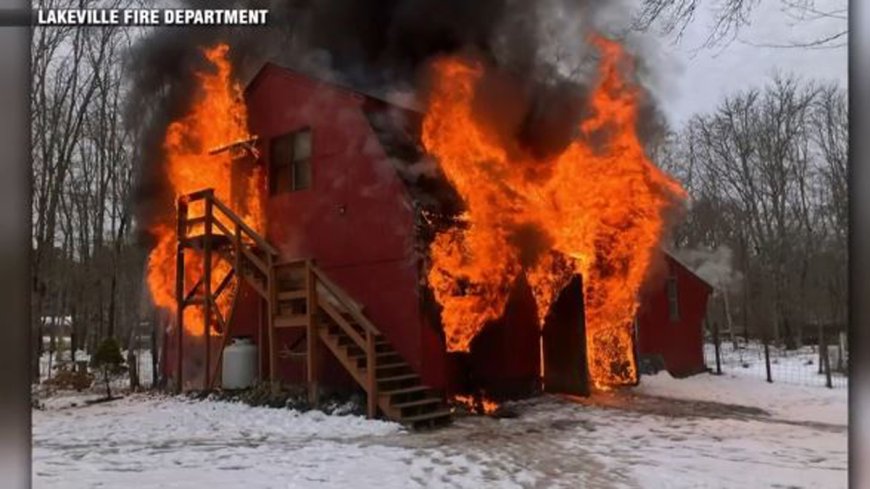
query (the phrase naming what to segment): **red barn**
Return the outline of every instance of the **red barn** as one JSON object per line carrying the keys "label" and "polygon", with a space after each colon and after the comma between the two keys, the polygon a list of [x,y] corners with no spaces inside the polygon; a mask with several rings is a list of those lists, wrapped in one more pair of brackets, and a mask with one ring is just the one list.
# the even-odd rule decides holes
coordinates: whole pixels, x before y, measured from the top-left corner
{"label": "red barn", "polygon": [[706,368],[703,356],[703,326],[708,298],[712,290],[711,286],[682,263],[670,255],[666,255],[666,273],[663,286],[656,287],[644,300],[637,315],[637,343],[638,353],[642,364],[647,363],[652,371],[662,367],[675,377],[683,377],[703,372]]}
{"label": "red barn", "polygon": [[[369,393],[369,411],[412,422],[444,418],[444,394],[473,390],[497,396],[518,396],[540,391],[542,366],[547,391],[582,393],[587,392],[584,320],[580,276],[567,286],[550,310],[541,334],[532,293],[522,278],[515,285],[502,318],[485,326],[466,353],[447,353],[436,304],[426,284],[426,246],[435,226],[432,216],[453,216],[462,208],[457,196],[438,174],[436,165],[415,164],[422,156],[418,140],[420,113],[344,87],[322,81],[267,63],[246,87],[250,131],[258,137],[258,158],[239,163],[239,171],[251,171],[256,164],[263,170],[268,191],[265,239],[248,234],[253,251],[243,249],[241,237],[213,245],[236,249],[228,253],[246,278],[227,322],[228,333],[222,336],[250,336],[259,344],[261,375],[290,383],[312,383],[339,388],[359,385]],[[668,369],[678,376],[703,370],[701,327],[709,287],[675,260],[668,259],[669,279],[644,302],[639,318],[639,354],[662,356]],[[205,382],[212,385],[220,359],[220,344],[207,341]],[[182,358],[171,337],[167,343],[170,358]],[[179,364],[166,363],[167,373],[180,378]],[[212,250],[212,245],[190,238],[191,246]],[[187,352],[202,340],[182,339]],[[184,355],[184,369],[194,370],[188,357]],[[248,233],[237,223],[236,235]],[[187,296],[180,290],[179,303]]]}

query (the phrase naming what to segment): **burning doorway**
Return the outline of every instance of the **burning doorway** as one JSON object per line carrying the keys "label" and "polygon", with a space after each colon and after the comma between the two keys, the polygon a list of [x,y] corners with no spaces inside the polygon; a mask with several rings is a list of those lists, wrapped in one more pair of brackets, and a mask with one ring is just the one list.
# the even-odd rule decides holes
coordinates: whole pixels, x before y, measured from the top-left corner
{"label": "burning doorway", "polygon": [[453,387],[457,391],[474,394],[481,394],[488,398],[517,398],[540,392],[588,395],[590,390],[587,360],[586,337],[581,276],[575,276],[558,295],[545,318],[542,329],[539,325],[533,295],[526,279],[521,275],[513,287],[502,315],[497,319],[488,323],[471,341],[468,352],[451,353],[451,368],[457,381]]}

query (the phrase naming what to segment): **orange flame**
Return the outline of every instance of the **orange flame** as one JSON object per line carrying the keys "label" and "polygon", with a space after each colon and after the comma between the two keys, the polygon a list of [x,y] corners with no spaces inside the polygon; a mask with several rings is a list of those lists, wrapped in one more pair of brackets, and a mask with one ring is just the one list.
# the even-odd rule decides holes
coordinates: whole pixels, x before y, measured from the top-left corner
{"label": "orange flame", "polygon": [[[444,173],[462,197],[466,207],[463,226],[438,233],[430,248],[432,264],[427,278],[442,308],[442,319],[449,351],[468,351],[470,342],[488,321],[497,319],[503,312],[511,286],[520,273],[525,273],[535,297],[541,324],[556,296],[576,272],[583,275],[589,373],[593,384],[598,388],[635,383],[637,374],[633,351],[632,322],[637,309],[639,291],[649,272],[665,230],[665,214],[680,204],[686,195],[678,183],[658,169],[646,155],[635,129],[641,92],[624,78],[628,61],[619,43],[595,36],[591,39],[601,54],[598,82],[587,103],[592,115],[581,122],[578,134],[560,154],[540,161],[526,151],[509,145],[474,114],[473,103],[486,68],[482,63],[458,57],[443,58],[433,63],[433,84],[423,128],[423,142],[428,152],[436,157]],[[515,242],[520,233],[534,233],[547,251],[529,259]]]}
{"label": "orange flame", "polygon": [[500,408],[498,403],[483,396],[477,395],[477,396],[457,394],[453,396],[453,403],[462,405],[470,412],[479,414],[492,415]]}
{"label": "orange flame", "polygon": [[[233,81],[231,65],[227,57],[229,47],[223,43],[202,51],[214,70],[196,73],[198,92],[196,100],[188,113],[168,126],[163,144],[166,174],[174,201],[184,195],[208,188],[214,189],[215,196],[229,206],[257,231],[262,231],[263,217],[261,192],[262,177],[258,169],[254,168],[245,173],[233,170],[234,161],[228,150],[209,155],[209,150],[248,137],[247,114],[239,85]],[[157,244],[148,257],[147,266],[147,283],[155,305],[174,312],[178,310],[175,295],[175,266],[177,243],[176,216],[174,212],[149,229],[157,238]],[[185,288],[188,292],[202,276],[202,258],[200,253],[186,249]],[[203,336],[203,310],[198,307],[188,307],[184,312],[185,333],[194,336]],[[213,253],[212,291],[232,267]],[[219,297],[218,310],[226,317],[234,290],[230,288]],[[190,206],[190,218],[202,216],[202,206]]]}

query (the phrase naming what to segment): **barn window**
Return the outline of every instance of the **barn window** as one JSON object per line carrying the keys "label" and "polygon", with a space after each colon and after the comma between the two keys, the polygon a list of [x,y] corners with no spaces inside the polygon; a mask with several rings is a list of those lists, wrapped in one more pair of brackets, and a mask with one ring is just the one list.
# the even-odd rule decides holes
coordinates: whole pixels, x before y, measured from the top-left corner
{"label": "barn window", "polygon": [[272,140],[270,151],[270,190],[272,194],[305,189],[311,187],[311,165],[312,145],[310,129],[305,129],[280,136]]}
{"label": "barn window", "polygon": [[667,279],[667,293],[669,316],[671,322],[675,322],[679,321],[680,317],[679,307],[678,288],[677,280],[675,276],[672,276]]}

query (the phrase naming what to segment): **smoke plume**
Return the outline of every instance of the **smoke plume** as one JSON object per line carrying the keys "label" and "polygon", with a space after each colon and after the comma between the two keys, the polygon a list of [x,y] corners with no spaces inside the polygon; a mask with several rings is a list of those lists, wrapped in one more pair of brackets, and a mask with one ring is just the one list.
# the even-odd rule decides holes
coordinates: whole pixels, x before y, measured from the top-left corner
{"label": "smoke plume", "polygon": [[733,268],[733,253],[731,249],[723,244],[713,249],[687,249],[678,251],[676,255],[702,278],[717,289],[724,291],[732,291],[739,287],[743,277],[739,270]]}
{"label": "smoke plume", "polygon": [[[593,31],[620,39],[630,53],[640,53],[638,38],[627,29],[631,14],[625,1],[565,0],[360,0],[222,1],[186,0],[184,6],[192,8],[269,8],[269,26],[189,29],[157,28],[135,46],[131,59],[134,75],[126,119],[144,137],[138,179],[138,221],[145,229],[160,216],[172,215],[172,200],[161,194],[165,188],[161,143],[168,123],[186,113],[196,93],[194,72],[208,69],[200,49],[218,42],[228,43],[235,72],[243,84],[268,60],[311,75],[384,96],[393,93],[413,93],[425,101],[427,63],[443,54],[469,54],[489,64],[488,97],[480,100],[480,115],[497,120],[504,136],[531,153],[542,157],[561,150],[573,136],[578,121],[585,115],[584,99],[594,74],[597,53],[587,41]],[[638,129],[642,138],[653,137],[663,127],[652,97],[647,97]],[[639,57],[635,73],[651,73]]]}

